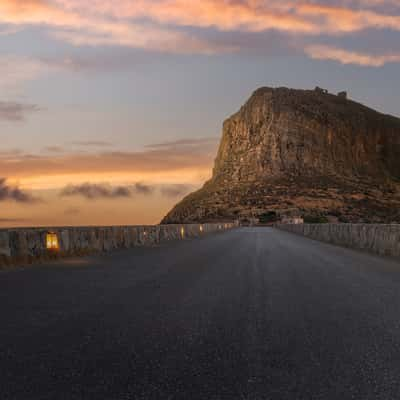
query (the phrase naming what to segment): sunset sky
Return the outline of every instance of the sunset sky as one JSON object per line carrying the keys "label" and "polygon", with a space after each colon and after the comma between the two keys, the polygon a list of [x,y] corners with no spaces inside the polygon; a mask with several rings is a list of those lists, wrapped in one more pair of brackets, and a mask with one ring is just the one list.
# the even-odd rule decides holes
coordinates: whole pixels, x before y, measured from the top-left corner
{"label": "sunset sky", "polygon": [[159,222],[166,212],[184,195],[201,185],[210,175],[223,120],[238,109],[256,88],[262,86],[286,86],[298,88],[314,88],[317,84],[334,92],[347,90],[351,98],[390,114],[400,115],[400,0],[197,0],[0,0],[0,226],[151,224]]}

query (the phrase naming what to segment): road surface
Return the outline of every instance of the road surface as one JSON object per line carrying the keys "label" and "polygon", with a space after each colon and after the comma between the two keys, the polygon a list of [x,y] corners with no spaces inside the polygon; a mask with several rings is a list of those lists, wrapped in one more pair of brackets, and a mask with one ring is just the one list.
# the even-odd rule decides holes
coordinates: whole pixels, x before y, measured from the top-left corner
{"label": "road surface", "polygon": [[158,247],[119,251],[108,255],[63,261],[52,265],[0,272],[0,400],[38,400],[201,399],[293,399],[297,400],[332,399],[400,399],[400,262],[337,247],[267,228],[244,228],[195,240],[164,244]]}

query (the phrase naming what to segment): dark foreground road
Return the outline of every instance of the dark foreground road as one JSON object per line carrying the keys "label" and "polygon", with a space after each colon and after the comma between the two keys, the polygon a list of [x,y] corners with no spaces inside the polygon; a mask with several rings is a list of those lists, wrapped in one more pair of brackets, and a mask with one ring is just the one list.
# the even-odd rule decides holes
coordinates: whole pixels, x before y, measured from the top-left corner
{"label": "dark foreground road", "polygon": [[100,257],[72,260],[49,266],[0,273],[0,400],[57,399],[113,400],[126,399],[308,399],[400,399],[400,263],[320,243],[275,230],[247,228],[193,241],[177,242],[154,248],[140,248]]}

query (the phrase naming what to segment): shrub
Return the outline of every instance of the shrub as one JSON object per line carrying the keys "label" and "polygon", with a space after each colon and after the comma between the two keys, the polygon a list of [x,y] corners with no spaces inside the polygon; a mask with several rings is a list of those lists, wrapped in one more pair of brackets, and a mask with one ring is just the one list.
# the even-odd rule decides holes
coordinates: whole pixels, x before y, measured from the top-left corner
{"label": "shrub", "polygon": [[304,216],[304,223],[309,224],[322,224],[327,223],[329,222],[327,217],[323,216]]}
{"label": "shrub", "polygon": [[277,222],[278,220],[278,216],[276,212],[275,211],[271,211],[260,215],[259,218],[260,223],[264,224],[269,223]]}

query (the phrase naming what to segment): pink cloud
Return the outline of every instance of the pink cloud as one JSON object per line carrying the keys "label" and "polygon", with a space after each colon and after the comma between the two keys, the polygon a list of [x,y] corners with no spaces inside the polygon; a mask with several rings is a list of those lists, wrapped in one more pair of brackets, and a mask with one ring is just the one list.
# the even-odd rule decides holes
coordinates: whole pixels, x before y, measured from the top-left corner
{"label": "pink cloud", "polygon": [[78,0],[55,0],[66,9],[88,13],[94,15],[112,16],[121,19],[128,19],[147,18],[157,23],[207,28],[211,27],[221,30],[241,30],[253,32],[263,31],[272,29],[287,32],[298,32],[307,34],[352,32],[371,28],[400,30],[400,16],[385,12],[386,6],[400,5],[399,0],[336,1],[325,3],[295,0],[269,0],[245,0],[241,1],[217,0],[190,1],[184,0],[121,0],[117,3],[110,0],[94,0],[89,3]]}
{"label": "pink cloud", "polygon": [[305,49],[306,52],[312,59],[329,60],[337,61],[343,64],[349,64],[374,67],[381,67],[387,63],[400,62],[400,54],[391,54],[377,55],[354,51],[350,51],[335,47],[322,45],[312,45]]}
{"label": "pink cloud", "polygon": [[[78,0],[1,0],[0,5],[0,23],[22,27],[33,25],[44,26],[53,37],[80,46],[84,45],[97,46],[123,46],[174,53],[192,53],[209,54],[239,51],[241,46],[219,44],[215,41],[210,41],[197,34],[188,32],[185,28],[190,27],[201,29],[211,28],[218,31],[251,32],[279,31],[296,38],[300,36],[307,40],[311,37],[322,34],[333,36],[338,35],[345,35],[370,29],[387,29],[400,32],[400,14],[396,10],[400,4],[398,0],[349,0],[324,2],[301,0],[204,0],[198,1],[176,0],[121,0],[117,1],[105,0],[82,1]],[[334,56],[346,62],[350,59],[357,60],[359,65],[371,65],[363,54],[358,53],[352,57],[336,51]],[[395,54],[376,60],[375,65],[398,61]],[[312,51],[312,57],[316,59],[316,54],[327,53]],[[310,54],[309,48],[305,53]]]}
{"label": "pink cloud", "polygon": [[120,20],[116,21],[108,16],[96,16],[88,12],[78,12],[55,2],[46,2],[39,0],[30,0],[22,2],[18,0],[1,0],[0,5],[0,23],[11,25],[40,25],[51,29],[51,34],[57,38],[64,40],[76,45],[117,45],[180,53],[188,53],[192,52],[209,54],[222,51],[231,51],[220,46],[215,46],[182,32],[152,25],[139,24]]}
{"label": "pink cloud", "polygon": [[367,8],[361,8],[357,9],[335,6],[325,5],[314,3],[305,3],[300,5],[296,9],[298,14],[311,18],[321,18],[320,22],[322,27],[324,27],[326,32],[337,33],[355,32],[367,29],[389,29],[397,31],[400,30],[400,15],[393,15],[377,12]]}

